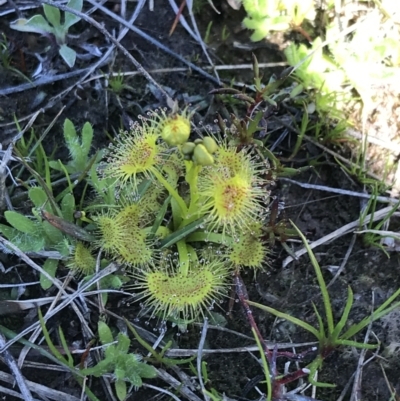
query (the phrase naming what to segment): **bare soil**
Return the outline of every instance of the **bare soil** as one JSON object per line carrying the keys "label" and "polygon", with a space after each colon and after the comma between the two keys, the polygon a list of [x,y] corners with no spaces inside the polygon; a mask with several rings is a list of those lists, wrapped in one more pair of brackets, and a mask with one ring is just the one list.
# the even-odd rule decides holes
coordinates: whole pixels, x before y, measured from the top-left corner
{"label": "bare soil", "polygon": [[[148,109],[165,105],[156,90],[139,75],[126,78],[124,82],[132,88],[123,90],[118,96],[106,88],[101,72],[135,71],[134,67],[119,52],[113,58],[92,74],[100,77],[75,86],[78,76],[0,97],[0,140],[4,149],[16,133],[14,117],[24,126],[33,113],[44,108],[33,124],[38,136],[63,108],[62,114],[43,144],[49,152],[58,145],[57,156],[66,159],[68,155],[62,148],[62,122],[69,117],[77,127],[89,120],[95,131],[94,148],[102,148],[108,145],[107,132],[112,135],[122,127],[127,116],[133,119]],[[340,278],[329,288],[336,320],[340,317],[346,301],[348,285],[353,289],[355,299],[349,322],[359,322],[400,287],[398,255],[394,252],[389,260],[382,251],[365,247],[361,236],[357,237]],[[311,302],[322,311],[322,302],[315,274],[306,255],[282,269],[282,261],[288,256],[278,241],[272,250],[268,269],[255,277],[251,274],[243,276],[251,300],[266,304],[314,325],[318,322]],[[280,218],[292,219],[311,242],[359,218],[362,203],[356,198],[303,188],[278,180],[271,193],[285,206]],[[206,3],[196,17],[203,37],[209,20],[213,21],[209,49],[215,64],[251,64],[252,53],[256,53],[259,63],[284,61],[281,51],[286,39],[277,35],[274,42],[250,43],[248,31],[239,28],[244,14],[233,10],[224,2],[213,2],[221,12],[218,16]],[[378,355],[365,365],[359,384],[362,401],[389,400],[391,395],[385,378],[400,395],[399,370],[400,312],[396,310],[387,317],[373,324],[370,341],[381,341]],[[225,353],[205,356],[210,381],[207,385],[235,400],[256,400],[260,397],[254,385],[264,391],[261,366],[250,353]],[[205,67],[207,63],[200,47],[179,24],[172,36],[167,35],[175,17],[166,0],[155,1],[154,11],[149,11],[147,4],[141,11],[136,25],[174,51],[195,64]],[[153,74],[155,80],[183,105],[190,102],[200,105],[196,118],[212,122],[220,108],[220,102],[208,93],[217,85],[194,71],[172,71]],[[290,166],[303,167],[309,154],[319,160],[315,167],[294,178],[299,181],[362,192],[362,187],[344,172],[332,157],[306,142]],[[336,388],[318,388],[316,396],[317,400],[334,401],[344,392],[344,400],[349,400],[350,390],[344,391],[357,367],[361,350],[343,347],[338,349],[327,358],[318,377],[318,381],[336,384]],[[30,78],[38,64],[35,53],[43,54],[48,41],[36,35],[9,30],[8,24],[18,17],[13,11],[0,17],[0,29],[12,45],[11,64]],[[251,330],[239,304],[235,303],[225,328],[248,335],[249,340],[219,329],[210,329],[207,336],[206,349],[233,348],[253,345]],[[133,33],[128,33],[121,42],[147,71],[164,68],[183,67],[182,63]],[[287,342],[302,343],[314,340],[309,333],[259,310],[254,310],[254,316],[266,341],[280,343]],[[355,234],[348,234],[327,245],[316,248],[315,253],[324,273],[325,280],[329,282],[343,261]],[[23,367],[22,372],[28,380],[80,397],[80,390],[69,374],[30,367]],[[11,255],[0,253],[0,263],[7,273],[1,273],[0,283],[36,281],[38,277],[33,271]],[[72,310],[67,309],[49,322],[49,329],[62,325],[69,345],[81,341],[80,325]],[[197,348],[201,328],[190,325],[183,335],[174,327],[167,332],[174,341],[174,348]],[[134,321],[149,330],[145,317],[137,320],[138,306],[123,304],[121,297],[110,297],[109,310]],[[37,319],[35,312],[1,316],[1,324],[17,332]],[[81,21],[72,30],[73,35],[85,31],[88,41],[103,50],[109,45],[101,34]],[[252,83],[251,69],[219,72],[222,80]],[[3,70],[0,65],[0,91],[26,83],[11,71]],[[140,388],[129,400],[169,399],[152,389]],[[43,65],[49,72],[67,73],[68,69],[56,54]],[[20,299],[32,299],[56,294],[52,290],[45,292],[36,287],[27,289]],[[119,25],[97,10],[92,16],[110,32]],[[296,139],[291,133],[275,152],[283,156],[290,154]],[[102,401],[108,399],[100,380],[95,380],[88,385]],[[87,67],[98,59],[78,60],[74,70]],[[42,357],[33,353],[28,355],[26,366],[39,361],[45,363]],[[72,85],[72,90],[58,102],[54,98]],[[119,2],[106,2],[105,6],[114,11],[118,10]],[[98,313],[90,314],[90,322],[95,330]],[[263,70],[266,78],[283,67]],[[10,297],[9,289],[0,289],[1,299]],[[283,127],[271,136],[271,143],[283,132]],[[226,314],[230,306],[225,302],[219,313]],[[226,40],[221,39],[223,27],[230,33]],[[2,399],[12,401],[18,399],[4,393]],[[24,210],[26,204],[13,204],[17,210]],[[147,382],[163,387],[161,379]],[[128,2],[128,16],[136,4]],[[20,346],[10,349],[17,358]],[[6,364],[0,363],[1,371],[9,372]],[[374,353],[369,350],[364,358],[366,362]],[[10,7],[8,2],[0,7],[1,12]],[[288,243],[296,250],[301,243]],[[184,367],[186,374],[193,377],[193,372]],[[33,14],[33,9],[23,12],[28,16]],[[365,331],[356,339],[362,342]],[[133,342],[135,350],[140,350],[139,345]]]}

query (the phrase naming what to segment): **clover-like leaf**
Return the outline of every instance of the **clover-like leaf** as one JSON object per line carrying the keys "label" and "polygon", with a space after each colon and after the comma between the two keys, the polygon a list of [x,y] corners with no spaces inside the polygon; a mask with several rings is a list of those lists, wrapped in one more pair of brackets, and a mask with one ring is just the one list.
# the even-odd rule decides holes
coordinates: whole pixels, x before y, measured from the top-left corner
{"label": "clover-like leaf", "polygon": [[57,7],[51,6],[47,4],[43,4],[43,9],[46,17],[48,21],[54,27],[60,26],[60,11]]}
{"label": "clover-like leaf", "polygon": [[72,223],[73,221],[73,217],[74,211],[76,207],[75,200],[74,196],[72,194],[68,193],[63,198],[61,202],[61,208],[62,214],[64,219]]}
{"label": "clover-like leaf", "polygon": [[35,233],[37,229],[37,225],[31,220],[27,217],[21,214],[14,211],[5,211],[4,215],[7,221],[11,226],[24,233],[31,234],[35,234]]}
{"label": "clover-like leaf", "polygon": [[[58,264],[58,260],[54,259],[47,259],[44,264],[43,266],[43,270],[45,270],[53,279],[55,276]],[[46,290],[50,288],[52,284],[53,284],[51,280],[46,277],[42,274],[40,276],[40,283],[43,290]]]}
{"label": "clover-like leaf", "polygon": [[115,383],[115,387],[117,396],[120,401],[122,401],[126,398],[127,392],[127,387],[125,381],[121,380],[117,380]]}
{"label": "clover-like leaf", "polygon": [[54,30],[47,21],[42,15],[36,15],[29,19],[30,20],[24,19],[19,19],[15,21],[10,24],[10,28],[17,30],[21,32],[28,32],[39,33],[44,35],[49,33],[54,34]]}
{"label": "clover-like leaf", "polygon": [[[81,19],[80,17],[76,15],[69,12],[65,12],[65,15],[64,28],[66,31],[73,25],[80,21]],[[82,9],[83,4],[83,0],[70,0],[67,4],[68,7],[77,11],[81,11]]]}
{"label": "clover-like leaf", "polygon": [[109,327],[105,322],[101,321],[99,321],[98,324],[98,332],[100,340],[103,345],[106,344],[112,343],[114,340],[112,333]]}
{"label": "clover-like leaf", "polygon": [[74,50],[65,44],[62,44],[59,49],[59,53],[68,66],[71,68],[74,66],[76,59],[76,54],[75,50]]}

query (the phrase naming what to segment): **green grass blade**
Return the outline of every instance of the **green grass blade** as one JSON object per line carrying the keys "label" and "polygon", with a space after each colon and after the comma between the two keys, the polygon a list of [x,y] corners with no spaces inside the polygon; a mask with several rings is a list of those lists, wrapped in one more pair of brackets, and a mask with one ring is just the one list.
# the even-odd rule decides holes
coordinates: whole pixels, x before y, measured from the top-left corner
{"label": "green grass blade", "polygon": [[40,308],[38,308],[38,312],[40,325],[47,344],[51,352],[55,357],[60,362],[64,365],[68,366],[68,362],[55,346],[51,339],[48,331],[44,321],[42,313]]}
{"label": "green grass blade", "polygon": [[312,303],[313,308],[315,313],[316,314],[319,326],[319,331],[320,337],[318,337],[320,342],[320,343],[324,341],[326,339],[324,323],[322,318],[314,303]]}
{"label": "green grass blade", "polygon": [[72,369],[74,366],[74,361],[72,355],[70,351],[67,343],[62,329],[60,325],[59,328],[59,335],[62,346],[66,355],[67,355],[68,360],[68,364]]}
{"label": "green grass blade", "polygon": [[252,332],[259,350],[263,367],[265,377],[266,381],[267,391],[267,401],[271,401],[272,399],[272,386],[270,373],[268,363],[267,363],[264,350],[260,342],[260,340],[257,334],[254,329],[255,328],[252,328]]}
{"label": "green grass blade", "polygon": [[157,215],[155,219],[152,227],[150,232],[151,232],[152,235],[155,235],[161,224],[164,218],[168,208],[170,202],[172,198],[172,197],[170,194],[165,200]]}
{"label": "green grass blade", "polygon": [[339,345],[349,346],[364,349],[375,349],[379,347],[379,345],[377,344],[367,344],[349,340],[342,340],[338,339],[336,343]]}
{"label": "green grass blade", "polygon": [[275,316],[282,318],[291,322],[296,325],[301,327],[306,330],[310,332],[318,339],[320,338],[320,335],[319,331],[312,326],[305,322],[299,319],[282,312],[280,312],[273,308],[251,301],[247,300],[246,302],[249,304],[272,314]]}
{"label": "green grass blade", "polygon": [[334,330],[330,335],[332,341],[336,343],[337,338],[338,339],[341,332],[345,325],[348,320],[348,318],[351,308],[353,304],[353,293],[349,285],[348,290],[348,294],[346,304],[340,320],[336,326]]}
{"label": "green grass blade", "polygon": [[[347,339],[353,336],[370,324],[371,321],[377,320],[386,315],[392,311],[400,306],[400,302],[395,303],[389,307],[382,308],[382,306],[386,306],[391,303],[388,301],[393,298],[393,296],[383,304],[377,310],[373,312],[371,316],[365,318],[360,322],[350,327],[341,337],[343,339]],[[399,296],[400,288],[394,295]]]}
{"label": "green grass blade", "polygon": [[321,269],[306,239],[302,233],[295,224],[291,220],[291,223],[297,232],[297,233],[302,240],[307,251],[315,271],[320,288],[323,300],[328,327],[328,332],[331,333],[334,331],[334,325],[332,309],[329,295],[326,284],[323,277]]}

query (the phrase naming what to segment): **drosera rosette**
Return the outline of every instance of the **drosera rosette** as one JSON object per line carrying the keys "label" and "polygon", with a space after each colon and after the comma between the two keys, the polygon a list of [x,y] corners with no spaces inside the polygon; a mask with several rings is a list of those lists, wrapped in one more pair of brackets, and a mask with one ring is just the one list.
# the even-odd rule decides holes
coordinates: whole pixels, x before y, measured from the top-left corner
{"label": "drosera rosette", "polygon": [[119,248],[119,244],[125,240],[123,238],[124,234],[122,229],[123,225],[123,222],[115,218],[116,214],[116,211],[112,209],[109,209],[92,216],[92,218],[96,228],[96,237],[95,246],[103,250],[108,256],[112,256],[117,253]]}
{"label": "drosera rosette", "polygon": [[236,240],[230,242],[226,256],[233,266],[235,271],[239,271],[245,268],[251,268],[255,270],[263,270],[268,264],[268,260],[269,248],[263,237],[262,225],[259,221],[251,225],[249,232],[248,230],[240,234]]}
{"label": "drosera rosette", "polygon": [[154,124],[142,118],[140,122],[133,123],[129,132],[124,131],[117,136],[115,145],[110,145],[108,157],[105,163],[102,164],[102,173],[105,178],[114,178],[117,184],[122,187],[131,181],[134,190],[138,184],[143,177],[150,178],[159,169],[163,162],[163,158],[166,148],[165,144],[159,141],[159,134]]}
{"label": "drosera rosette", "polygon": [[151,221],[151,215],[143,202],[133,202],[125,199],[119,209],[95,216],[94,221],[97,226],[97,245],[117,261],[132,267],[141,267],[152,266],[158,259],[158,251],[149,237],[149,232],[145,226]]}
{"label": "drosera rosette", "polygon": [[[186,110],[181,114],[175,113],[169,114],[164,110],[149,112],[137,122],[133,133],[120,136],[116,145],[111,149],[104,168],[104,177],[114,178],[119,185],[114,203],[109,209],[93,218],[98,230],[97,245],[115,260],[128,266],[134,283],[130,287],[135,293],[135,299],[142,302],[143,312],[166,319],[192,319],[204,315],[216,302],[227,295],[231,275],[245,268],[261,269],[267,253],[258,224],[263,221],[268,210],[269,193],[266,187],[269,183],[266,172],[270,167],[248,148],[241,148],[229,143],[229,139],[210,132],[206,129],[191,141],[190,134],[190,113]],[[134,152],[142,152],[138,162],[141,167],[133,163]],[[212,246],[212,251],[204,252]]]}
{"label": "drosera rosette", "polygon": [[203,195],[200,199],[200,207],[205,214],[208,209],[209,216],[208,221],[212,231],[220,231],[236,237],[240,233],[250,231],[253,224],[263,218],[268,211],[269,195],[267,187],[271,182],[265,178],[269,167],[268,161],[260,160],[258,155],[244,148],[239,151],[236,146],[230,145],[222,138],[214,155],[215,162],[201,171],[198,184],[199,192]]}
{"label": "drosera rosette", "polygon": [[192,262],[187,269],[181,263],[165,262],[154,269],[133,272],[134,283],[130,288],[136,292],[135,301],[141,301],[144,312],[148,311],[153,316],[158,316],[163,319],[170,318],[194,319],[198,316],[206,316],[208,310],[212,309],[213,305],[218,302],[227,295],[231,271],[228,264],[220,257],[215,256],[211,259]]}
{"label": "drosera rosette", "polygon": [[88,276],[94,273],[96,268],[96,260],[92,253],[92,250],[83,243],[78,240],[73,246],[69,257],[65,266],[70,269],[73,273],[77,275]]}

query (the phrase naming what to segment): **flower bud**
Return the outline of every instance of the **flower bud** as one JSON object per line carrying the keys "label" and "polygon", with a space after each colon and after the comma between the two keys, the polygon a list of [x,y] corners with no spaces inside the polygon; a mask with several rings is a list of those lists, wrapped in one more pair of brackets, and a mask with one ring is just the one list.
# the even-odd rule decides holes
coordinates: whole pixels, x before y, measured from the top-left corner
{"label": "flower bud", "polygon": [[204,137],[203,140],[203,144],[207,150],[209,152],[207,153],[213,154],[218,150],[218,146],[214,138],[210,137]]}
{"label": "flower bud", "polygon": [[181,150],[184,155],[191,155],[193,152],[196,146],[195,143],[191,142],[187,142],[183,144]]}
{"label": "flower bud", "polygon": [[195,148],[193,154],[193,159],[196,164],[203,166],[208,166],[214,164],[214,159],[212,155],[207,151],[206,147],[202,144],[198,144]]}
{"label": "flower bud", "polygon": [[175,146],[184,144],[188,140],[190,133],[191,128],[189,119],[187,117],[180,115],[174,115],[174,116],[167,118],[163,123],[161,130],[161,136],[164,141],[170,146]]}

